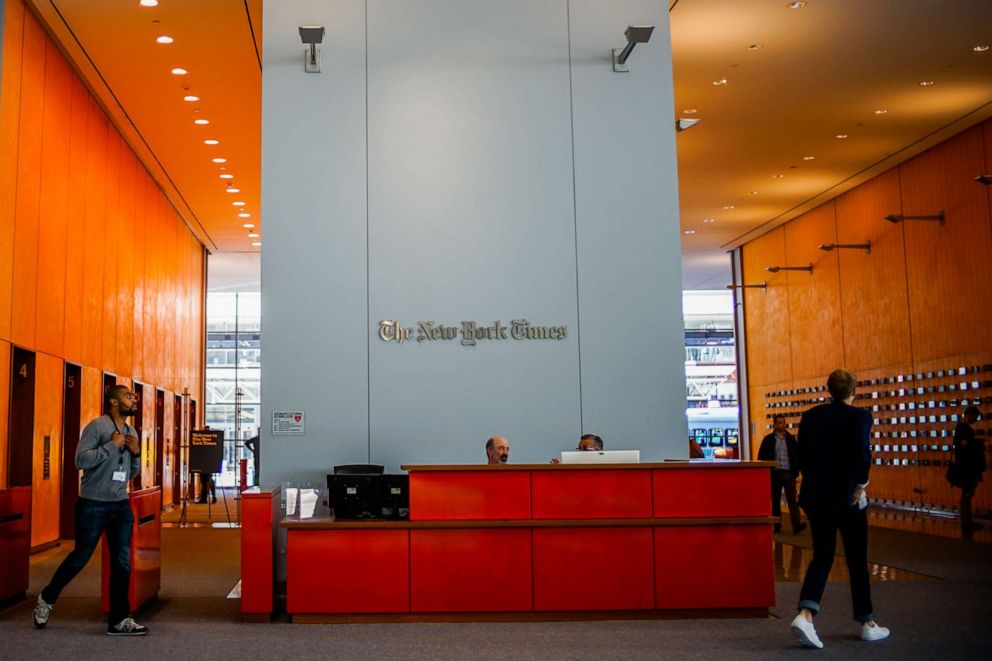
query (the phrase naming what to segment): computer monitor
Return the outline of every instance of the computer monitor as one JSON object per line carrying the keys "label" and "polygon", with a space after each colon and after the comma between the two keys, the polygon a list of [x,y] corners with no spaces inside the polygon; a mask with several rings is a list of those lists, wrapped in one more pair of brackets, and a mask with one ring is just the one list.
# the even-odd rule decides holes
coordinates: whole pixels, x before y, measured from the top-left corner
{"label": "computer monitor", "polygon": [[335,473],[327,476],[330,503],[333,509],[335,518],[340,519],[365,519],[378,518],[381,514],[380,495],[378,481],[379,475],[368,474]]}
{"label": "computer monitor", "polygon": [[640,463],[639,450],[611,450],[607,451],[565,451],[561,452],[561,464],[596,463]]}

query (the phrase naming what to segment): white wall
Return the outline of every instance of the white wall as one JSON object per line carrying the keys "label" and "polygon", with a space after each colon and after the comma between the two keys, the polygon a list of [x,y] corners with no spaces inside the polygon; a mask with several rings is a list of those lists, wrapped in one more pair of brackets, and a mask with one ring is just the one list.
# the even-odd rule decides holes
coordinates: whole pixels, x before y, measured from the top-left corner
{"label": "white wall", "polygon": [[[513,463],[538,462],[573,446],[582,431],[601,434],[610,448],[640,448],[645,459],[686,457],[679,238],[670,56],[666,7],[658,1],[529,0],[314,0],[265,3],[263,98],[263,420],[274,410],[305,409],[305,437],[274,437],[263,423],[263,457],[266,481],[319,480],[335,463],[476,463],[484,461],[483,442],[494,433],[509,437]],[[540,325],[568,326],[568,339],[522,342],[384,343],[377,336],[379,320],[491,323],[523,318]],[[636,47],[628,74],[613,74],[609,49],[622,45],[626,25],[657,24],[653,42]],[[321,74],[305,74],[297,25],[325,25]]]}

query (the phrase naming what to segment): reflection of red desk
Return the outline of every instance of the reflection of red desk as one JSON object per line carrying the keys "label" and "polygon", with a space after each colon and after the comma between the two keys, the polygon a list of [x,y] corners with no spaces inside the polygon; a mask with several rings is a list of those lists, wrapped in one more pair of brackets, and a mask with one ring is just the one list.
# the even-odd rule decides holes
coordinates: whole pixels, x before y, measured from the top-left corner
{"label": "reflection of red desk", "polygon": [[[132,610],[136,610],[159,593],[161,581],[161,487],[157,486],[130,493],[129,497],[134,520],[131,545],[131,571],[129,597]],[[109,586],[110,570],[108,546],[104,535],[102,546],[102,604],[103,612],[109,612]]]}
{"label": "reflection of red desk", "polygon": [[500,613],[522,619],[578,617],[580,612],[603,615],[662,616],[668,611],[764,616],[774,601],[768,462],[670,462],[626,465],[404,466],[410,473],[410,522],[283,521],[287,534],[287,611],[298,621],[314,615],[375,619],[418,619]]}
{"label": "reflection of red desk", "polygon": [[29,584],[29,567],[31,516],[31,487],[15,487],[8,489],[0,489],[0,568],[0,605],[23,599]]}

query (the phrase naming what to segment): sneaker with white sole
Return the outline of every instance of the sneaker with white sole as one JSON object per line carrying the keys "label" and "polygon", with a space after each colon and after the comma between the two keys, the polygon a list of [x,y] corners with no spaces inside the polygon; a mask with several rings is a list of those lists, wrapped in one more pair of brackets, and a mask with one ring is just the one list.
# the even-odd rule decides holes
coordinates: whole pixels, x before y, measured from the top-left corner
{"label": "sneaker with white sole", "polygon": [[148,634],[148,627],[138,624],[132,617],[127,617],[119,623],[115,625],[108,625],[107,631],[107,635],[116,636],[140,636]]}
{"label": "sneaker with white sole", "polygon": [[890,629],[878,625],[874,622],[870,622],[862,624],[861,635],[861,639],[869,642],[881,640],[890,637]]}
{"label": "sneaker with white sole", "polygon": [[804,647],[811,648],[822,649],[823,645],[816,632],[813,623],[806,620],[802,614],[798,614],[791,623],[791,630],[799,641]]}
{"label": "sneaker with white sole", "polygon": [[53,609],[53,605],[45,602],[40,594],[39,594],[33,613],[33,619],[35,627],[41,629],[45,627]]}

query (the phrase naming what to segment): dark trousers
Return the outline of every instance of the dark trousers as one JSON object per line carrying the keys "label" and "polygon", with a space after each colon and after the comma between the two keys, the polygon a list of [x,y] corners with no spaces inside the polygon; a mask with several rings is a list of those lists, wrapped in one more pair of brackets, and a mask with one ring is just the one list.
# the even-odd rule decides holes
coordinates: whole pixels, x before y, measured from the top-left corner
{"label": "dark trousers", "polygon": [[962,492],[960,504],[960,523],[964,528],[974,523],[973,519],[972,500],[978,484],[966,486],[962,488]]}
{"label": "dark trousers", "polygon": [[75,515],[76,535],[75,547],[57,568],[50,582],[42,591],[41,595],[46,603],[54,604],[63,590],[88,563],[103,533],[106,532],[111,572],[109,590],[110,608],[108,618],[109,624],[116,624],[130,615],[129,590],[131,568],[130,559],[130,549],[134,519],[128,500],[109,502],[78,498]]}
{"label": "dark trousers", "polygon": [[873,620],[873,613],[867,564],[867,509],[843,508],[823,506],[815,507],[805,507],[812,535],[813,547],[813,557],[808,567],[800,595],[799,608],[807,608],[815,614],[819,612],[821,600],[835,556],[837,532],[841,534],[850,580],[854,619],[859,622],[867,622]]}
{"label": "dark trousers", "polygon": [[790,471],[775,469],[771,471],[771,494],[772,514],[777,520],[781,515],[781,494],[784,489],[793,530],[800,525],[800,514],[797,500],[796,481]]}

